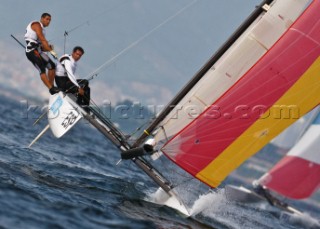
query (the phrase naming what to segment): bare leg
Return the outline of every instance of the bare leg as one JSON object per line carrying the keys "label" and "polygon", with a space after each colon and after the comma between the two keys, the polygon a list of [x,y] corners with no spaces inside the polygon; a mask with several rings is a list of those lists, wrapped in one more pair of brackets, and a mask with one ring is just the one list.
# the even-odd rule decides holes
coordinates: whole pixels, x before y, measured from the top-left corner
{"label": "bare leg", "polygon": [[49,70],[48,71],[48,78],[51,85],[54,86],[55,73],[55,69],[51,69]]}
{"label": "bare leg", "polygon": [[49,89],[54,85],[52,84],[51,84],[47,77],[48,76],[44,73],[40,74],[41,79],[43,82],[47,87]]}

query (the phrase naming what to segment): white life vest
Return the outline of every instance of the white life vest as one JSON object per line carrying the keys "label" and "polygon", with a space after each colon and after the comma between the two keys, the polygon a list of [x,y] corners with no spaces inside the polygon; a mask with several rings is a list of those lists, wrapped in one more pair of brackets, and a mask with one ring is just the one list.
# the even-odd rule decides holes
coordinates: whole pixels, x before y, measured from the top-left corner
{"label": "white life vest", "polygon": [[[26,29],[26,33],[25,33],[24,37],[27,43],[26,50],[26,52],[29,52],[35,49],[40,47],[41,43],[35,31],[31,28],[32,24],[36,22],[40,23],[40,24],[42,28],[42,32],[45,37],[45,30],[42,23],[38,21],[33,21],[29,23]],[[39,51],[41,51],[40,48]]]}
{"label": "white life vest", "polygon": [[72,55],[66,54],[62,56],[61,56],[59,60],[59,62],[57,62],[55,74],[56,74],[56,77],[68,77],[72,82],[74,84],[79,87],[80,87],[78,83],[77,82],[77,78],[75,75],[76,70],[77,66],[77,62],[73,59]]}

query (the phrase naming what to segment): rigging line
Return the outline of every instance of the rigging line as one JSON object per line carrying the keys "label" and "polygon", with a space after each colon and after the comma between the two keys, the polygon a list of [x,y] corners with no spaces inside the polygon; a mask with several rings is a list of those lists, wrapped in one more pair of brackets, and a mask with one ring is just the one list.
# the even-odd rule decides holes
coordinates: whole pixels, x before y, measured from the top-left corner
{"label": "rigging line", "polygon": [[195,4],[198,0],[195,0],[185,6],[173,15],[168,18],[158,25],[152,29],[144,35],[132,43],[117,54],[103,64],[90,74],[87,77],[87,79],[93,79],[93,77],[98,75],[100,70],[111,63],[120,56],[125,53],[132,48],[138,44],[143,40],[149,36],[154,32],[167,23],[172,20],[187,9],[191,6]]}
{"label": "rigging line", "polygon": [[[86,24],[88,25],[90,24],[89,22],[98,17],[108,12],[113,11],[117,8],[123,5],[128,2],[123,1],[121,4],[117,5],[116,6],[109,9],[107,9],[98,14],[94,14],[94,16],[93,16],[87,20],[83,22],[80,23],[71,29],[67,31],[67,29],[64,33],[64,35],[68,35],[72,32],[76,30]],[[52,41],[58,38],[56,37],[55,37],[49,41]]]}
{"label": "rigging line", "polygon": [[70,33],[87,24],[88,26],[90,25],[90,21],[91,21],[96,18],[97,18],[102,15],[103,15],[108,12],[113,11],[117,8],[123,5],[125,5],[123,4],[127,2],[122,2],[121,4],[117,5],[116,6],[109,9],[107,9],[103,11],[99,14],[96,14],[92,17],[85,21],[79,24],[71,29],[67,31],[68,30],[65,30],[64,35],[64,52],[65,54],[66,47],[67,37]]}
{"label": "rigging line", "polygon": [[137,128],[134,130],[132,130],[134,131],[129,134],[129,138],[130,138],[136,134],[137,132],[141,130],[143,126],[147,125],[150,121],[149,120],[143,123]]}
{"label": "rigging line", "polygon": [[68,31],[64,31],[67,33],[68,36],[69,33],[74,31],[80,27],[86,24],[90,25],[89,24],[89,22],[94,19],[102,15],[103,15],[108,12],[112,11],[128,2],[125,2],[123,1],[121,4],[115,6],[115,7],[108,9],[107,9],[103,11],[99,14],[96,15],[92,17],[88,20],[84,22],[81,23]]}

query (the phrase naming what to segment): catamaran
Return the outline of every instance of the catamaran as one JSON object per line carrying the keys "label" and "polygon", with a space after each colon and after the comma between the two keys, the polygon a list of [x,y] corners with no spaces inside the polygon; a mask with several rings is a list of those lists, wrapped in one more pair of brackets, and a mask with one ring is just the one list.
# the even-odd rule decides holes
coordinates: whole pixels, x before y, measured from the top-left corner
{"label": "catamaran", "polygon": [[[71,95],[61,93],[51,96],[48,115],[50,128],[56,137],[60,137],[80,119],[85,118],[114,144],[119,148],[121,158],[131,160],[149,176],[154,180],[167,197],[161,199],[164,204],[177,208],[186,215],[190,214],[187,202],[181,193],[184,185],[188,185],[194,177],[211,188],[217,188],[228,175],[267,144],[284,129],[292,124],[298,117],[303,115],[318,105],[320,100],[320,42],[320,0],[264,0],[185,86],[157,116],[139,136],[130,139],[96,108],[91,107],[89,113],[76,104]],[[173,169],[184,172],[181,178],[171,177]],[[293,116],[289,118],[279,117],[279,110],[284,110]],[[161,160],[165,160],[166,169],[156,164]]]}
{"label": "catamaran", "polygon": [[318,151],[320,146],[320,114],[318,111],[318,114],[308,129],[294,147],[288,152],[286,156],[279,161],[269,172],[259,179],[258,183],[266,187],[271,190],[274,190],[283,195],[293,199],[302,199],[310,197],[320,186],[320,155]]}
{"label": "catamaran", "polygon": [[[320,186],[320,158],[318,150],[320,145],[319,139],[320,135],[320,107],[316,107],[307,117],[302,118],[303,120],[285,131],[280,138],[274,141],[277,145],[284,146],[289,146],[285,143],[280,143],[288,138],[291,143],[291,139],[298,138],[296,143],[281,160],[259,179],[253,182],[254,189],[250,190],[242,186],[238,187],[233,185],[229,185],[225,186],[225,191],[228,199],[234,201],[245,203],[257,203],[268,202],[273,206],[277,207],[286,212],[281,215],[285,215],[287,222],[290,218],[295,219],[300,219],[301,223],[307,224],[312,222],[320,228],[320,220],[318,222],[299,210],[291,206],[286,202],[286,198],[299,200],[311,197]],[[301,131],[294,131],[290,133],[292,129]]]}

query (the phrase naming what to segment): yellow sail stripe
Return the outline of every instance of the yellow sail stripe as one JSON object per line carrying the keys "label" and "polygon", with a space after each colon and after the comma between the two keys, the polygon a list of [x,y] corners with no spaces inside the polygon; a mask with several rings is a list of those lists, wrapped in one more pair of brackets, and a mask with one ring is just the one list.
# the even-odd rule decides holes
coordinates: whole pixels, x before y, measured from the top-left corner
{"label": "yellow sail stripe", "polygon": [[[214,160],[196,175],[196,177],[211,186],[216,187],[234,170],[250,157],[256,153],[287,127],[297,120],[295,117],[287,118],[278,118],[273,115],[273,109],[269,109],[263,116],[264,118],[259,119],[254,123]],[[319,104],[320,100],[320,57],[318,57],[314,63],[310,67],[296,83],[276,102],[274,107],[284,105],[296,105],[300,113],[300,117]]]}

